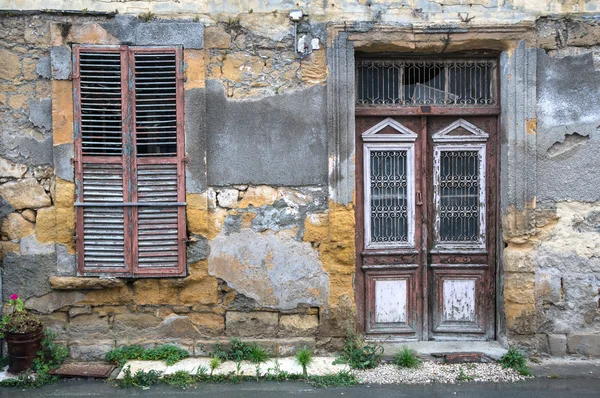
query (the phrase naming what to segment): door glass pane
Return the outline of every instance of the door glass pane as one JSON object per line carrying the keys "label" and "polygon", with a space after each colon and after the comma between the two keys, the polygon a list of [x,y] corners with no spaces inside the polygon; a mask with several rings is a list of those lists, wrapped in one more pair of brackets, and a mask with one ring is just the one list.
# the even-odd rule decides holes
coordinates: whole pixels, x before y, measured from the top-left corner
{"label": "door glass pane", "polygon": [[371,220],[371,241],[375,243],[402,242],[408,242],[407,195],[407,151],[391,150],[372,151],[370,158]]}
{"label": "door glass pane", "polygon": [[462,150],[458,151],[440,151],[440,177],[439,181],[440,203],[439,214],[440,218],[439,233],[441,242],[476,242],[479,238],[479,187],[480,183],[479,168],[479,158],[477,150]]}

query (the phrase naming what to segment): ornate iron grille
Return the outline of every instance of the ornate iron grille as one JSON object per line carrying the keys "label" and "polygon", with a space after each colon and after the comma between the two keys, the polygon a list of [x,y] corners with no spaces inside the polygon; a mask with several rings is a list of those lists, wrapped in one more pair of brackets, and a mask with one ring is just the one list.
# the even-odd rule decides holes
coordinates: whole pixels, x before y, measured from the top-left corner
{"label": "ornate iron grille", "polygon": [[440,229],[439,234],[441,242],[476,242],[479,238],[479,216],[480,212],[479,195],[480,178],[479,173],[479,158],[478,151],[466,150],[459,151],[440,151],[440,178],[439,182],[440,202],[439,212],[440,218]]}
{"label": "ornate iron grille", "polygon": [[392,242],[408,242],[407,195],[407,151],[394,151],[372,151],[370,159],[371,218],[371,241],[379,243]]}
{"label": "ornate iron grille", "polygon": [[492,59],[399,59],[395,60],[387,59],[374,60],[358,59],[356,63],[356,107],[405,107],[427,105],[446,107],[498,107],[496,83],[496,75],[497,61]]}

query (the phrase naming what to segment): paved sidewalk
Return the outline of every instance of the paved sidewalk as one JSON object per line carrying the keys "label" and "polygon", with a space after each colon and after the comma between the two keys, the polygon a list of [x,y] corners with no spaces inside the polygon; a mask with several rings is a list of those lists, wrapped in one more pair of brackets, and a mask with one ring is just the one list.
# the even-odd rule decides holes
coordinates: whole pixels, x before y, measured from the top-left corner
{"label": "paved sidewalk", "polygon": [[305,383],[292,382],[282,383],[271,382],[232,384],[219,384],[201,385],[196,388],[183,390],[161,385],[148,390],[132,389],[117,389],[103,382],[93,381],[66,381],[36,390],[19,390],[0,388],[0,398],[73,397],[129,397],[164,398],[169,397],[280,398],[284,396],[335,398],[363,398],[367,397],[388,398],[410,397],[415,398],[450,397],[481,398],[562,398],[566,397],[589,398],[598,398],[600,390],[600,379],[559,379],[539,378],[521,382],[496,384],[486,383],[471,383],[456,385],[443,384],[421,385],[371,386],[366,385],[351,387],[322,389],[313,387]]}

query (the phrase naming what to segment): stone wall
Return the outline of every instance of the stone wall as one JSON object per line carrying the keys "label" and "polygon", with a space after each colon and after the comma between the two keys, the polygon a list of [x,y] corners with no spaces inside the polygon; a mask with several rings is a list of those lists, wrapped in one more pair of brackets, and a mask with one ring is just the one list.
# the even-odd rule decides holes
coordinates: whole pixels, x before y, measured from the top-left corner
{"label": "stone wall", "polygon": [[[353,134],[353,114],[349,111],[353,89],[353,70],[345,69],[355,50],[437,52],[488,49],[502,51],[503,85],[525,85],[526,105],[513,95],[503,117],[514,130],[502,130],[503,196],[502,217],[503,251],[498,284],[498,338],[534,353],[600,355],[598,232],[598,125],[598,50],[600,30],[595,18],[538,18],[549,12],[592,11],[593,2],[567,2],[551,6],[544,2],[504,2],[489,12],[489,2],[474,2],[469,8],[457,2],[400,2],[394,6],[379,1],[306,6],[310,18],[299,26],[299,34],[318,39],[319,47],[302,58],[293,52],[293,27],[287,19],[288,6],[251,4],[246,7],[198,2],[113,2],[78,2],[89,9],[70,16],[54,14],[4,15],[0,22],[0,196],[3,299],[17,291],[70,348],[74,358],[94,359],[120,344],[173,342],[198,355],[216,341],[235,336],[261,343],[282,354],[304,345],[330,350],[339,348],[346,329],[355,327],[357,305],[354,301],[355,251],[353,137],[345,141],[341,133]],[[75,265],[72,88],[70,44],[184,44],[186,135],[186,219],[189,238],[187,277],[132,280],[76,277]],[[149,9],[158,14],[185,18],[144,21],[134,16]],[[109,11],[107,4],[131,16],[94,15],[94,11]],[[522,142],[514,138],[513,131],[522,131]],[[477,18],[464,23],[466,11]]]}
{"label": "stone wall", "polygon": [[504,232],[506,246],[503,259],[506,324],[509,340],[532,352],[562,356],[566,354],[600,355],[600,269],[596,258],[599,254],[597,209],[600,196],[598,176],[600,142],[598,134],[600,100],[596,94],[600,88],[599,72],[597,66],[600,27],[595,20],[540,19],[537,23],[537,121],[531,132],[535,135],[537,172],[535,182],[534,219],[521,221],[530,228],[520,228],[515,224],[505,223]]}

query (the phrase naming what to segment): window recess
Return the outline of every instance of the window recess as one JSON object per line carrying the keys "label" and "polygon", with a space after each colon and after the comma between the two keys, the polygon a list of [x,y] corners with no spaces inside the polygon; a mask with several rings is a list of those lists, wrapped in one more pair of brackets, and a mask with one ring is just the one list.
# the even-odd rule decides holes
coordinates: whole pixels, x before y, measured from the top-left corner
{"label": "window recess", "polygon": [[388,59],[360,59],[356,59],[356,107],[361,108],[430,106],[456,108],[494,108],[499,106],[497,88],[497,59],[422,59],[418,58]]}
{"label": "window recess", "polygon": [[79,273],[83,275],[113,274],[126,277],[147,276],[179,276],[185,274],[185,193],[183,151],[182,53],[180,48],[152,47],[118,47],[74,46],[74,76],[77,200],[77,244]]}

